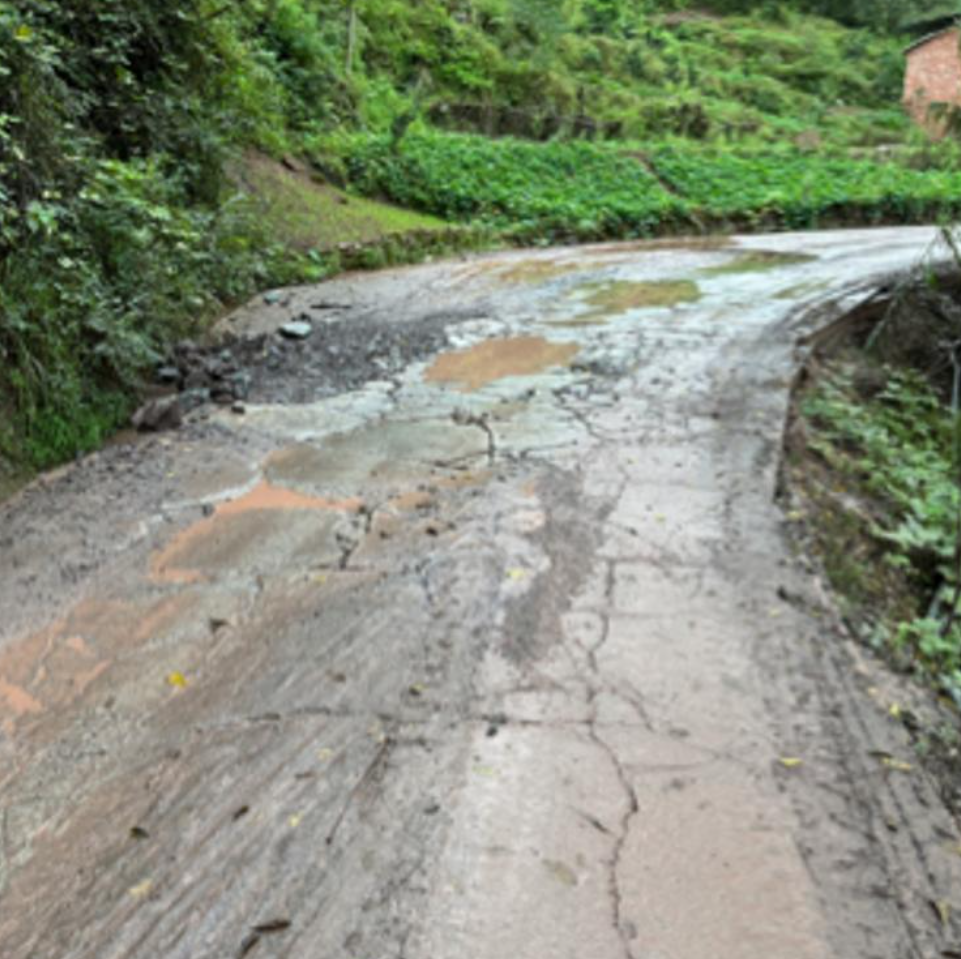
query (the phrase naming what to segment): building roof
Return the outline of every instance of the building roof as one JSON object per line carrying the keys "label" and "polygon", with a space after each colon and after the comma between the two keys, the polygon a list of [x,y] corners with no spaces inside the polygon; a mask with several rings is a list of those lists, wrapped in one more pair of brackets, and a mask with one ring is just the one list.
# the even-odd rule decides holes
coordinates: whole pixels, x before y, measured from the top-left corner
{"label": "building roof", "polygon": [[948,20],[947,24],[940,29],[935,30],[921,37],[905,48],[904,52],[906,55],[927,44],[933,40],[949,32],[958,28],[961,18],[955,17]]}
{"label": "building roof", "polygon": [[934,9],[924,14],[901,20],[900,27],[902,31],[921,37],[939,31],[948,26],[961,15],[961,3],[957,0],[947,0],[947,2],[933,4]]}

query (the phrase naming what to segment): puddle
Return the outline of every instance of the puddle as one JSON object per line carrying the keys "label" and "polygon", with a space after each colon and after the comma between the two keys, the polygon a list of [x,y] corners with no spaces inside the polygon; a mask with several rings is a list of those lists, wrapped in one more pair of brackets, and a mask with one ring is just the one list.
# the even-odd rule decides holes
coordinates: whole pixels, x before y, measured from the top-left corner
{"label": "puddle", "polygon": [[301,444],[281,450],[271,455],[266,464],[266,475],[271,479],[293,488],[353,491],[375,484],[377,488],[402,489],[434,477],[437,470],[487,457],[488,440],[480,430],[459,428],[449,420],[413,421],[396,420],[374,424],[330,437],[320,445]]}
{"label": "puddle", "polygon": [[354,512],[359,511],[363,505],[363,501],[357,498],[338,500],[305,495],[295,491],[275,486],[267,482],[262,482],[249,493],[235,500],[217,506],[215,516],[230,516],[252,511],[277,510],[328,510]]}
{"label": "puddle", "polygon": [[582,322],[593,321],[600,317],[613,317],[633,310],[667,308],[686,303],[698,302],[702,295],[697,283],[690,280],[666,280],[662,281],[616,281],[584,287],[592,292],[581,301],[593,308],[589,312],[575,319]]}
{"label": "puddle", "polygon": [[817,259],[815,255],[758,250],[744,252],[725,263],[717,266],[705,268],[702,272],[707,275],[722,275],[744,273],[762,272],[788,266],[808,263]]}
{"label": "puddle", "polygon": [[[245,557],[270,553],[273,540],[288,540],[288,552],[302,540],[317,535],[319,547],[324,545],[332,531],[332,517],[346,513],[356,513],[364,506],[361,499],[335,500],[305,495],[264,482],[246,495],[217,507],[213,515],[195,523],[175,536],[166,547],[154,555],[150,564],[150,575],[154,582],[184,585],[206,581],[211,573],[239,570],[245,565]],[[316,520],[304,519],[310,515],[316,516]]]}
{"label": "puddle", "polygon": [[502,283],[517,284],[527,284],[544,283],[571,274],[581,268],[578,263],[560,263],[549,260],[533,259],[516,262],[500,272],[497,277]]}
{"label": "puddle", "polygon": [[705,237],[670,237],[654,239],[644,239],[600,245],[589,248],[590,252],[596,254],[639,252],[683,251],[700,252],[722,250],[733,245],[733,239],[725,236],[707,236]]}
{"label": "puddle", "polygon": [[538,336],[523,336],[515,338],[488,340],[466,351],[444,354],[438,357],[425,376],[426,382],[461,384],[463,392],[475,391],[489,384],[509,377],[534,375],[556,366],[567,367],[579,351],[579,346],[569,343],[555,343]]}

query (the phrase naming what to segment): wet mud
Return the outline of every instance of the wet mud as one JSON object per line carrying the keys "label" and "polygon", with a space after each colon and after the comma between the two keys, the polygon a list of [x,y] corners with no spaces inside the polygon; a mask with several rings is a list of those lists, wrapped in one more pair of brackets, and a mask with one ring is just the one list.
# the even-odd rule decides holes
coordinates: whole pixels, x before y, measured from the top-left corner
{"label": "wet mud", "polygon": [[512,377],[530,376],[554,367],[569,365],[579,351],[579,345],[553,343],[542,337],[527,336],[486,341],[465,351],[441,354],[425,373],[426,382],[458,384],[464,391],[474,391],[494,382]]}

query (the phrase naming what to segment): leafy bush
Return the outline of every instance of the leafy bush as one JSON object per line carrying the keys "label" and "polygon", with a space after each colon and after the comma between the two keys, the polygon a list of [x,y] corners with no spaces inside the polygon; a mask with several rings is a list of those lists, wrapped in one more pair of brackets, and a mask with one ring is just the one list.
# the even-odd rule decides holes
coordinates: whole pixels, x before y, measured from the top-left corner
{"label": "leafy bush", "polygon": [[25,450],[35,465],[44,466],[96,445],[125,416],[143,371],[158,359],[170,338],[197,331],[216,304],[248,293],[271,272],[273,251],[243,206],[233,203],[212,210],[182,205],[182,186],[161,174],[160,162],[103,160],[93,166],[74,203],[34,202],[27,208],[25,222],[29,241],[0,260],[0,366],[6,370],[22,422]]}
{"label": "leafy bush", "polygon": [[918,222],[957,212],[961,207],[961,174],[941,171],[923,173],[898,165],[788,151],[736,155],[729,152],[693,150],[684,146],[651,150],[650,159],[659,176],[689,201],[708,215],[739,220],[766,217],[791,228],[813,227],[831,217],[842,216],[867,222],[891,219],[901,222]]}
{"label": "leafy bush", "polygon": [[915,616],[892,624],[884,621],[888,611],[882,608],[873,611],[882,628],[887,628],[896,646],[911,652],[920,668],[961,696],[961,625],[955,624],[946,632],[943,623],[929,614],[950,609],[956,586],[955,556],[959,493],[954,453],[954,418],[921,374],[905,369],[884,368],[885,388],[868,400],[858,392],[848,372],[841,370],[822,381],[803,404],[803,414],[811,423],[815,438],[811,444],[831,465],[841,480],[875,503],[872,521],[861,530],[886,545],[885,562],[906,577],[917,597]]}
{"label": "leafy bush", "polygon": [[594,238],[640,236],[686,219],[687,204],[666,192],[639,162],[611,148],[579,142],[540,144],[423,131],[410,134],[398,143],[385,136],[356,136],[346,141],[347,165],[353,183],[360,189],[453,220],[476,220],[501,228],[532,232],[547,238],[565,237]]}
{"label": "leafy bush", "polygon": [[[422,131],[396,142],[389,136],[356,135],[338,140],[336,146],[345,160],[348,175],[359,190],[454,220],[474,220],[543,237],[628,238],[695,222],[746,225],[756,222],[770,227],[805,228],[833,222],[924,222],[961,211],[961,174],[944,170],[916,171],[894,163],[881,163],[789,150],[740,153],[703,149],[682,140],[632,155],[625,146],[562,142],[542,144]],[[659,179],[647,170],[648,161]]]}

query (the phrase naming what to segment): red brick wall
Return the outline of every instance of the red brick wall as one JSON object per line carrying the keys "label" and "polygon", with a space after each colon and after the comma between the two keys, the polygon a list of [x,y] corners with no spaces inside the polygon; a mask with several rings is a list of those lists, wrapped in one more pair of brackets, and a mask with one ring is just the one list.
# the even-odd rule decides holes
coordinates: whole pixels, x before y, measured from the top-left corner
{"label": "red brick wall", "polygon": [[928,114],[928,106],[933,103],[948,103],[961,104],[961,29],[953,27],[909,52],[907,64],[904,101],[908,110],[918,122],[937,129],[938,123],[932,123]]}

